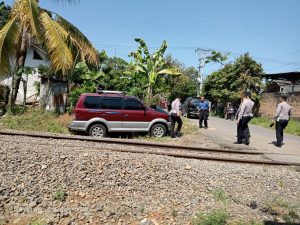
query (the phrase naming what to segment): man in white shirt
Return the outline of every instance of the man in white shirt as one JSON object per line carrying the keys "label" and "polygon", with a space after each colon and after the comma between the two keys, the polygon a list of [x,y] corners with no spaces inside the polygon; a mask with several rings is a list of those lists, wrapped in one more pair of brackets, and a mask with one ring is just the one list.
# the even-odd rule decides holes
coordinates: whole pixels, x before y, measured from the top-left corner
{"label": "man in white shirt", "polygon": [[237,122],[237,142],[236,140],[235,144],[240,144],[244,143],[245,145],[249,145],[250,141],[250,131],[248,125],[249,121],[251,120],[253,116],[252,111],[254,104],[254,102],[250,99],[251,95],[249,92],[244,92],[242,96],[243,98],[243,100],[240,107]]}
{"label": "man in white shirt", "polygon": [[[170,132],[171,138],[175,138],[181,136],[180,131],[183,123],[180,117],[181,115],[181,108],[180,97],[177,97],[171,104],[171,109],[170,113],[171,121],[171,125]],[[178,125],[175,131],[175,129],[176,121]]]}
{"label": "man in white shirt", "polygon": [[288,124],[291,114],[291,106],[286,102],[287,98],[287,96],[283,95],[281,96],[280,97],[280,102],[277,107],[276,113],[273,119],[276,121],[275,130],[276,128],[276,136],[277,142],[275,145],[275,146],[280,147],[282,146],[283,138],[283,131]]}

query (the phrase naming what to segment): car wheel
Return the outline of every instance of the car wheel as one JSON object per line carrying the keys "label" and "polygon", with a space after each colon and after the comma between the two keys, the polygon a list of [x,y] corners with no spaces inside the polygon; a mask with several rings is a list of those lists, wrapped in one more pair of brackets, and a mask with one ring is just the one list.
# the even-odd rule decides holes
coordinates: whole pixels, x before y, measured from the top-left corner
{"label": "car wheel", "polygon": [[92,126],[89,129],[89,134],[90,136],[99,138],[100,137],[105,137],[107,132],[107,130],[105,126],[100,124],[96,124]]}
{"label": "car wheel", "polygon": [[151,131],[151,136],[156,137],[161,137],[165,136],[167,132],[166,127],[162,124],[154,124],[156,125],[152,126]]}

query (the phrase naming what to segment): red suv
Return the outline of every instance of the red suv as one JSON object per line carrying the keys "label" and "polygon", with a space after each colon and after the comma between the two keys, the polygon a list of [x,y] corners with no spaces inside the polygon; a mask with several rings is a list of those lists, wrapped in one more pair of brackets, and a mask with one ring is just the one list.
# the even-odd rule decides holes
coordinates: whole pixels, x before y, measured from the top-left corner
{"label": "red suv", "polygon": [[94,137],[105,137],[108,132],[150,132],[151,135],[155,137],[162,137],[167,134],[170,126],[170,118],[168,113],[162,110],[156,110],[149,108],[142,103],[138,98],[121,94],[117,92],[112,93],[110,92],[104,92],[100,93],[90,93],[82,94],[79,99],[73,112],[73,117],[74,119],[69,126],[70,131],[83,131]]}

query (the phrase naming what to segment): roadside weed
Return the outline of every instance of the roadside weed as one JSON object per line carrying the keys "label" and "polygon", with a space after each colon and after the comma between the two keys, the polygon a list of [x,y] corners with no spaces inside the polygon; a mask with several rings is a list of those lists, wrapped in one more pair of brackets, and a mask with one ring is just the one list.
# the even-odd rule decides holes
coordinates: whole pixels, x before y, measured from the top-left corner
{"label": "roadside weed", "polygon": [[229,219],[229,214],[226,210],[222,209],[216,209],[218,210],[213,210],[213,211],[207,214],[197,213],[192,223],[194,225],[223,225],[227,224],[227,220]]}
{"label": "roadside weed", "polygon": [[215,200],[221,201],[223,202],[227,200],[228,199],[226,194],[224,190],[221,188],[217,188],[213,190],[212,193]]}
{"label": "roadside weed", "polygon": [[46,225],[47,223],[44,219],[38,218],[36,218],[32,220],[28,225]]}
{"label": "roadside weed", "polygon": [[53,196],[54,194],[54,198],[55,200],[64,201],[67,195],[65,189],[64,191],[63,187],[59,187],[54,193]]}
{"label": "roadside weed", "polygon": [[271,202],[267,203],[266,207],[264,209],[265,212],[269,214],[274,216],[274,218],[278,217],[282,218],[285,222],[289,223],[293,223],[297,221],[300,217],[300,216],[298,213],[299,207],[284,200],[279,198],[274,198]]}

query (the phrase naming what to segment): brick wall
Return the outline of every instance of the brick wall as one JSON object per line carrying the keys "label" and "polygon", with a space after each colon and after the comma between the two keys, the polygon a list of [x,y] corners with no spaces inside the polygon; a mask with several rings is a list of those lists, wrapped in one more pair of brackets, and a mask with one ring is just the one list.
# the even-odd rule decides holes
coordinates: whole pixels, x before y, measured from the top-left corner
{"label": "brick wall", "polygon": [[[276,108],[279,102],[279,98],[281,94],[282,93],[263,93],[261,99],[260,103],[259,114],[262,116],[273,117],[276,111]],[[294,92],[292,93],[287,93],[288,98],[287,103],[291,105],[292,109],[292,117],[300,119],[300,92]]]}

